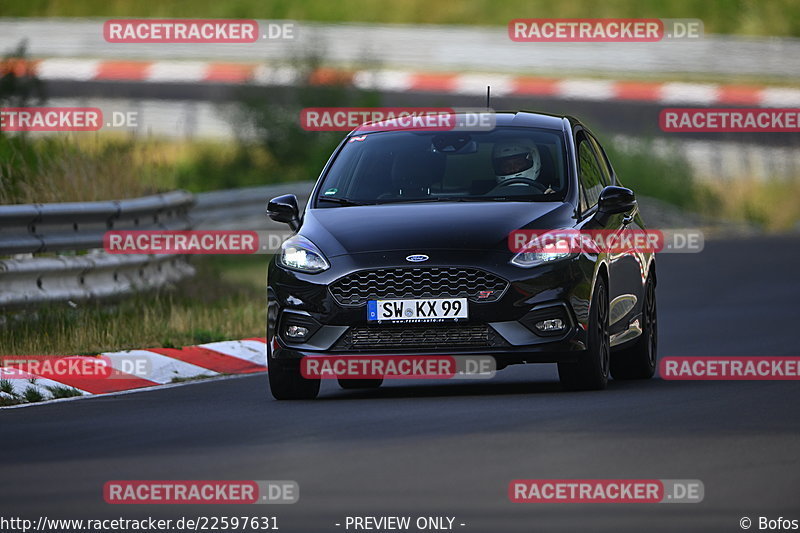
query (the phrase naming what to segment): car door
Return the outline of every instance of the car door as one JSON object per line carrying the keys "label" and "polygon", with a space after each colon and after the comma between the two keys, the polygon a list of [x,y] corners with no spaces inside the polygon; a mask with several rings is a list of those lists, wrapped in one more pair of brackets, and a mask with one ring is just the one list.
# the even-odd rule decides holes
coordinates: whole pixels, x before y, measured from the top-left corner
{"label": "car door", "polygon": [[[640,314],[643,301],[649,254],[642,250],[633,250],[618,254],[613,263],[615,272],[614,280],[617,300],[612,302],[610,315],[612,322],[617,316],[620,322],[620,329],[625,330],[632,321]],[[592,134],[587,132],[602,172],[607,176],[610,184],[618,185],[615,173],[602,146]],[[639,216],[637,207],[633,212],[619,215],[620,230],[629,231],[642,231],[644,227]]]}
{"label": "car door", "polygon": [[[601,230],[602,234],[621,231],[632,223],[632,218],[626,213],[611,215],[601,222],[594,216],[597,212],[597,205],[600,194],[605,187],[612,184],[613,176],[609,167],[605,165],[605,158],[600,153],[588,131],[581,127],[575,134],[575,152],[578,165],[578,173],[581,197],[581,212],[584,217],[581,228],[585,230]],[[637,289],[635,281],[639,278],[636,260],[629,253],[612,250],[604,254],[608,268],[610,309],[610,333],[613,335],[627,330],[629,323],[627,319],[636,306],[642,289]]]}

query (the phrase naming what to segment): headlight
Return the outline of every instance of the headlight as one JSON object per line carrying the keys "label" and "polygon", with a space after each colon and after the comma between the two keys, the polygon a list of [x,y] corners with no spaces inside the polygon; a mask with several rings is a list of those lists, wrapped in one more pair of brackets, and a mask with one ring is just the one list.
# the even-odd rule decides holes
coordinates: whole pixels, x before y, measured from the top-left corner
{"label": "headlight", "polygon": [[321,251],[309,240],[299,235],[296,235],[286,240],[282,245],[279,260],[280,264],[287,268],[309,273],[317,273],[328,269],[330,266]]}
{"label": "headlight", "polygon": [[552,243],[543,246],[535,251],[521,251],[513,256],[511,263],[517,266],[525,268],[529,268],[562,260],[571,257],[573,254],[570,241],[566,239],[560,239]]}

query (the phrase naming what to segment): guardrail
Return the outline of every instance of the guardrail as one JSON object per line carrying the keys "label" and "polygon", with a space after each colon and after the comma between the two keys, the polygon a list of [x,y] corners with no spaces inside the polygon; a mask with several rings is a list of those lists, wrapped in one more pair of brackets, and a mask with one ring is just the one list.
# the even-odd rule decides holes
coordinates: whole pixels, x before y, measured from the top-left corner
{"label": "guardrail", "polygon": [[271,197],[290,192],[297,194],[301,202],[306,200],[313,184],[304,182],[211,192],[194,195],[185,191],[177,191],[140,198],[113,201],[14,205],[0,206],[0,308],[13,308],[59,301],[78,301],[121,296],[164,286],[193,275],[195,271],[185,255],[111,255],[102,251],[104,232],[111,230],[261,229],[278,228],[264,214],[266,202]]}
{"label": "guardrail", "polygon": [[190,215],[196,228],[201,229],[268,229],[279,228],[285,230],[288,226],[273,222],[265,216],[266,203],[269,199],[284,194],[292,193],[297,195],[299,206],[303,207],[307,201],[315,182],[308,181],[218,191],[195,194],[196,203]]}
{"label": "guardrail", "polygon": [[0,261],[0,307],[15,307],[35,305],[58,301],[78,301],[114,297],[163,286],[194,274],[194,268],[186,262],[184,257],[172,255],[111,255],[103,253],[94,253],[81,256],[67,256],[4,260]]}
{"label": "guardrail", "polygon": [[72,250],[83,250],[102,247],[104,233],[109,230],[144,230],[148,229],[181,230],[190,228],[189,210],[194,203],[193,195],[185,191],[176,191],[168,193],[132,199],[113,201],[42,204],[27,204],[0,206],[0,254],[11,254],[53,252]]}

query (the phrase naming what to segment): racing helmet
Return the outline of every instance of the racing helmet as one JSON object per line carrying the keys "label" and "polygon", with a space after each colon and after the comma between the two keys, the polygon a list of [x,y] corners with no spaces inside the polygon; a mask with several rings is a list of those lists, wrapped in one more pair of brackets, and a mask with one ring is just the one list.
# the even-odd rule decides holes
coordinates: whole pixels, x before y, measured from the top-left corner
{"label": "racing helmet", "polygon": [[537,179],[541,171],[541,158],[538,149],[533,141],[521,138],[502,141],[495,144],[492,151],[492,165],[498,182],[517,177],[527,178],[533,180]]}

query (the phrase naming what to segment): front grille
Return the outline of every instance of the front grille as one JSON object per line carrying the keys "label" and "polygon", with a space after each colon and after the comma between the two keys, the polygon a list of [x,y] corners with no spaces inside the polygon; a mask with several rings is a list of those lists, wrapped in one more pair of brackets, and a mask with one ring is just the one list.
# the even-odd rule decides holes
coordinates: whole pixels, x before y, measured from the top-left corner
{"label": "front grille", "polygon": [[340,351],[366,349],[399,348],[441,348],[464,347],[486,347],[497,346],[505,344],[495,331],[487,325],[444,326],[395,326],[351,327],[336,344],[333,349]]}
{"label": "front grille", "polygon": [[493,302],[500,298],[508,286],[507,281],[493,274],[473,268],[445,267],[407,268],[386,268],[356,272],[343,277],[331,284],[330,291],[339,304],[345,306],[360,306],[373,299],[464,297],[476,302]]}

